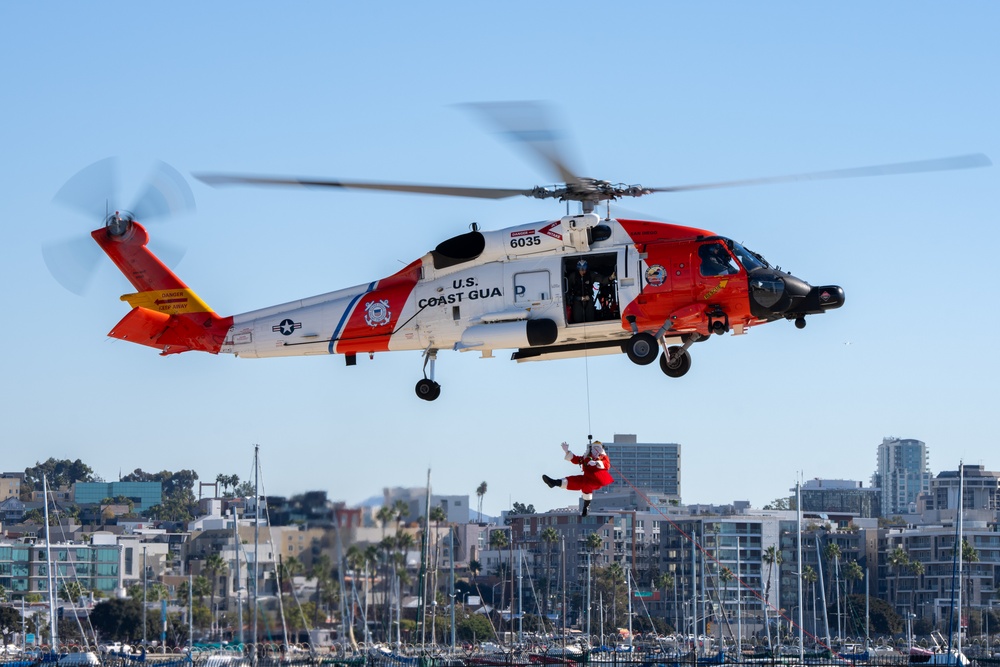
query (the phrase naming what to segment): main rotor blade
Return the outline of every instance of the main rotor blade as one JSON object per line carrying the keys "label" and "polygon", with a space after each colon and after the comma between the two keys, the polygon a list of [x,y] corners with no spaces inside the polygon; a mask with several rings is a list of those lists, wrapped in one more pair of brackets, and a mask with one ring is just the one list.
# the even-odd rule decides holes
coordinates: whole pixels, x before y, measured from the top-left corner
{"label": "main rotor blade", "polygon": [[194,210],[195,204],[193,192],[182,175],[174,168],[162,161],[156,163],[144,186],[131,210],[136,219],[143,222],[158,218]]}
{"label": "main rotor blade", "polygon": [[498,129],[503,137],[525,148],[530,155],[541,159],[546,169],[554,171],[559,181],[568,185],[578,184],[580,179],[575,170],[570,167],[565,158],[566,144],[551,118],[551,111],[541,102],[522,101],[516,102],[472,103],[460,105],[475,112]]}
{"label": "main rotor blade", "polygon": [[443,186],[412,184],[348,181],[321,180],[298,178],[216,174],[193,174],[194,178],[214,187],[229,185],[267,185],[342,188],[425,194],[490,199],[499,199],[516,196],[533,196],[533,190],[452,186]]}
{"label": "main rotor blade", "polygon": [[68,180],[53,197],[53,201],[73,209],[95,220],[103,220],[107,214],[108,205],[114,206],[119,205],[114,201],[117,197],[117,158],[109,157],[96,162],[84,168]]}
{"label": "main rotor blade", "polygon": [[879,176],[975,168],[991,166],[992,162],[987,155],[978,153],[966,155],[935,159],[815,172],[781,176],[667,187],[649,188],[650,193],[671,192],[784,183],[789,182]]}

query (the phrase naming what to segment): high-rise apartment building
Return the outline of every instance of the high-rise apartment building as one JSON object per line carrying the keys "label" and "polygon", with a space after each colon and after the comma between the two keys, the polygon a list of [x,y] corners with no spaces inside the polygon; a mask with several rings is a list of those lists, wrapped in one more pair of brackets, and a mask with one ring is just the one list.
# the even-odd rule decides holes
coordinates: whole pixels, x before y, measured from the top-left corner
{"label": "high-rise apartment building", "polygon": [[878,448],[878,460],[877,469],[872,478],[872,486],[880,489],[882,516],[887,517],[914,513],[918,510],[916,502],[919,494],[929,491],[932,476],[929,470],[926,444],[920,440],[885,437]]}
{"label": "high-rise apartment building", "polygon": [[681,445],[674,443],[639,443],[635,434],[615,434],[613,442],[605,442],[604,445],[612,464],[612,472],[615,482],[600,491],[608,493],[618,493],[636,488],[642,490],[652,490],[679,500],[681,493],[681,476],[680,469]]}

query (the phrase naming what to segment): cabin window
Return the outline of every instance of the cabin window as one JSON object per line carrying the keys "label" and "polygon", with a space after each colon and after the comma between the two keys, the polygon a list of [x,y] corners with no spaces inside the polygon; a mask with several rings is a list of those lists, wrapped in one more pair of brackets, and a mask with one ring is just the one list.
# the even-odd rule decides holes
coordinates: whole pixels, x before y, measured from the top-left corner
{"label": "cabin window", "polygon": [[550,300],[550,275],[548,271],[535,271],[514,274],[514,302],[519,304]]}

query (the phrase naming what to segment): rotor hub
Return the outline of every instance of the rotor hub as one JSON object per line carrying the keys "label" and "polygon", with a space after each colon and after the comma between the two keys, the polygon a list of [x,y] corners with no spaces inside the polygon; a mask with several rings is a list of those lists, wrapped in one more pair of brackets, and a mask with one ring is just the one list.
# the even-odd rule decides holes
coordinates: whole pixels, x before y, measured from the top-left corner
{"label": "rotor hub", "polygon": [[120,237],[126,234],[131,227],[134,220],[133,215],[126,211],[116,211],[106,217],[105,224],[106,230],[111,237]]}

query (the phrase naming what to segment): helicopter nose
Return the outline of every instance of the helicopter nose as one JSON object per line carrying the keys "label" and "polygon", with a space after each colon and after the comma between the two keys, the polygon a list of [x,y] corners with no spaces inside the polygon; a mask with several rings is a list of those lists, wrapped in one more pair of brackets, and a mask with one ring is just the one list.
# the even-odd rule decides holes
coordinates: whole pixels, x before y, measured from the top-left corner
{"label": "helicopter nose", "polygon": [[757,270],[750,275],[751,311],[757,317],[764,320],[772,320],[782,318],[798,318],[808,314],[815,314],[844,305],[844,290],[838,286],[813,287],[803,280],[781,271],[773,270]]}
{"label": "helicopter nose", "polygon": [[813,287],[810,291],[805,300],[803,305],[805,309],[803,314],[810,314],[823,312],[832,309],[841,307],[845,301],[845,296],[844,291],[840,286],[827,286]]}

